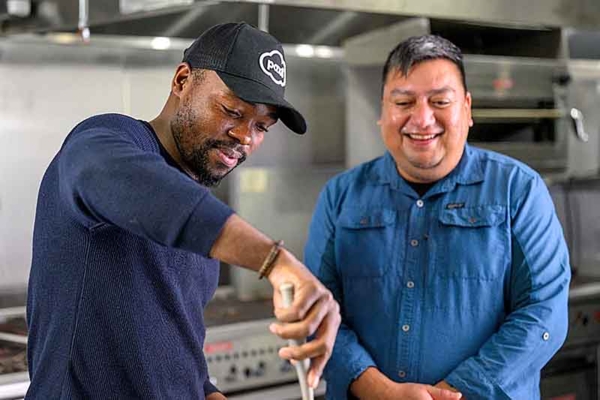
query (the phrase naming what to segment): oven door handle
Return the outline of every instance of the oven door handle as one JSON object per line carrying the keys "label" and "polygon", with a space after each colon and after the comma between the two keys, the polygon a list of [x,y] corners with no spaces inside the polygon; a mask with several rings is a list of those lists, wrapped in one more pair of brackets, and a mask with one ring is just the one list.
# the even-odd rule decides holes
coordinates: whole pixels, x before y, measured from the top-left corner
{"label": "oven door handle", "polygon": [[583,114],[579,109],[575,108],[571,108],[570,112],[570,116],[572,120],[574,125],[575,133],[578,139],[584,142],[589,142],[589,134],[585,131],[584,122],[584,118]]}

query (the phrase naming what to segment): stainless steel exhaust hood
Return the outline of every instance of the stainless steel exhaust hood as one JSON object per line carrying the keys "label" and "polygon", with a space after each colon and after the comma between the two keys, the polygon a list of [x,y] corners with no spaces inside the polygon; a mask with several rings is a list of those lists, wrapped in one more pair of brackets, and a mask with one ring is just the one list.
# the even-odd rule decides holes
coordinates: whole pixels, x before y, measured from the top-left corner
{"label": "stainless steel exhaust hood", "polygon": [[[268,30],[285,43],[301,43],[339,46],[346,38],[416,16],[421,16],[436,19],[506,25],[517,27],[569,27],[597,29],[600,24],[600,2],[596,0],[457,0],[450,2],[443,0],[418,1],[373,0],[177,0],[84,0],[88,5],[88,22],[92,33],[133,36],[160,36],[194,38],[202,31],[215,23],[244,20],[259,26],[259,8],[269,7]],[[6,15],[0,26],[0,34],[11,34],[27,32],[38,32],[75,31],[80,20],[79,11],[82,0],[32,0],[31,16],[24,18]]]}

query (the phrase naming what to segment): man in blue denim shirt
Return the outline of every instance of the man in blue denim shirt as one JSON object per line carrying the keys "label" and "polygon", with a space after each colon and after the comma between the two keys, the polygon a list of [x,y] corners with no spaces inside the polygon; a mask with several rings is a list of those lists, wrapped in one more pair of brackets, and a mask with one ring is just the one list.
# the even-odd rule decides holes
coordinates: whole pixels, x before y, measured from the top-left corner
{"label": "man in blue denim shirt", "polygon": [[328,381],[328,399],[447,399],[447,392],[435,392],[436,387],[460,392],[466,399],[539,399],[540,370],[560,347],[567,333],[567,304],[570,269],[566,245],[549,193],[538,173],[509,157],[465,145],[471,123],[471,96],[467,90],[461,51],[449,41],[435,36],[422,36],[400,43],[390,54],[384,68],[380,124],[382,137],[388,152],[381,157],[350,170],[332,179],[321,193],[312,222],[305,254],[306,265],[326,284],[341,305],[342,321],[333,353],[323,377]]}

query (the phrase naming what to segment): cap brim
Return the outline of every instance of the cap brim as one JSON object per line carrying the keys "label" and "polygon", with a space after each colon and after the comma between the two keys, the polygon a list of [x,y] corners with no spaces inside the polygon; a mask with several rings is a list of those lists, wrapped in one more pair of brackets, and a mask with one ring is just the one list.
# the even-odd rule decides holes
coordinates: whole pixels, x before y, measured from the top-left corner
{"label": "cap brim", "polygon": [[302,115],[289,103],[284,99],[265,86],[257,82],[219,71],[215,71],[227,86],[239,97],[243,100],[248,102],[266,104],[275,106],[279,109],[277,113],[279,118],[289,129],[298,134],[304,134],[307,129],[306,121]]}

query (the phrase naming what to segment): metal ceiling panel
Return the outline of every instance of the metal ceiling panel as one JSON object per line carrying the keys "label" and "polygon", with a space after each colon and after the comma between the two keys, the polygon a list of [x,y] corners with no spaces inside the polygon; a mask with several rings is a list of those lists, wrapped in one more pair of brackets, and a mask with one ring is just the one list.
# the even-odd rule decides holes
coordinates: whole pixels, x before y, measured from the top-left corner
{"label": "metal ceiling panel", "polygon": [[[149,0],[89,0],[89,24],[91,32],[131,36],[161,36],[193,38],[208,27],[224,21],[245,21],[258,25],[259,6],[270,8],[268,23],[269,31],[285,43],[298,43],[339,45],[347,38],[414,17],[422,17],[441,20],[513,27],[517,29],[537,29],[566,27],[596,29],[600,26],[600,0],[453,0],[404,1],[392,0]],[[31,18],[5,20],[0,26],[0,35],[27,32],[75,31],[77,27],[79,0],[40,0],[36,2]]]}
{"label": "metal ceiling panel", "polygon": [[195,0],[119,0],[119,7],[121,14],[129,14],[144,11],[155,10],[177,6],[184,6],[192,4]]}

